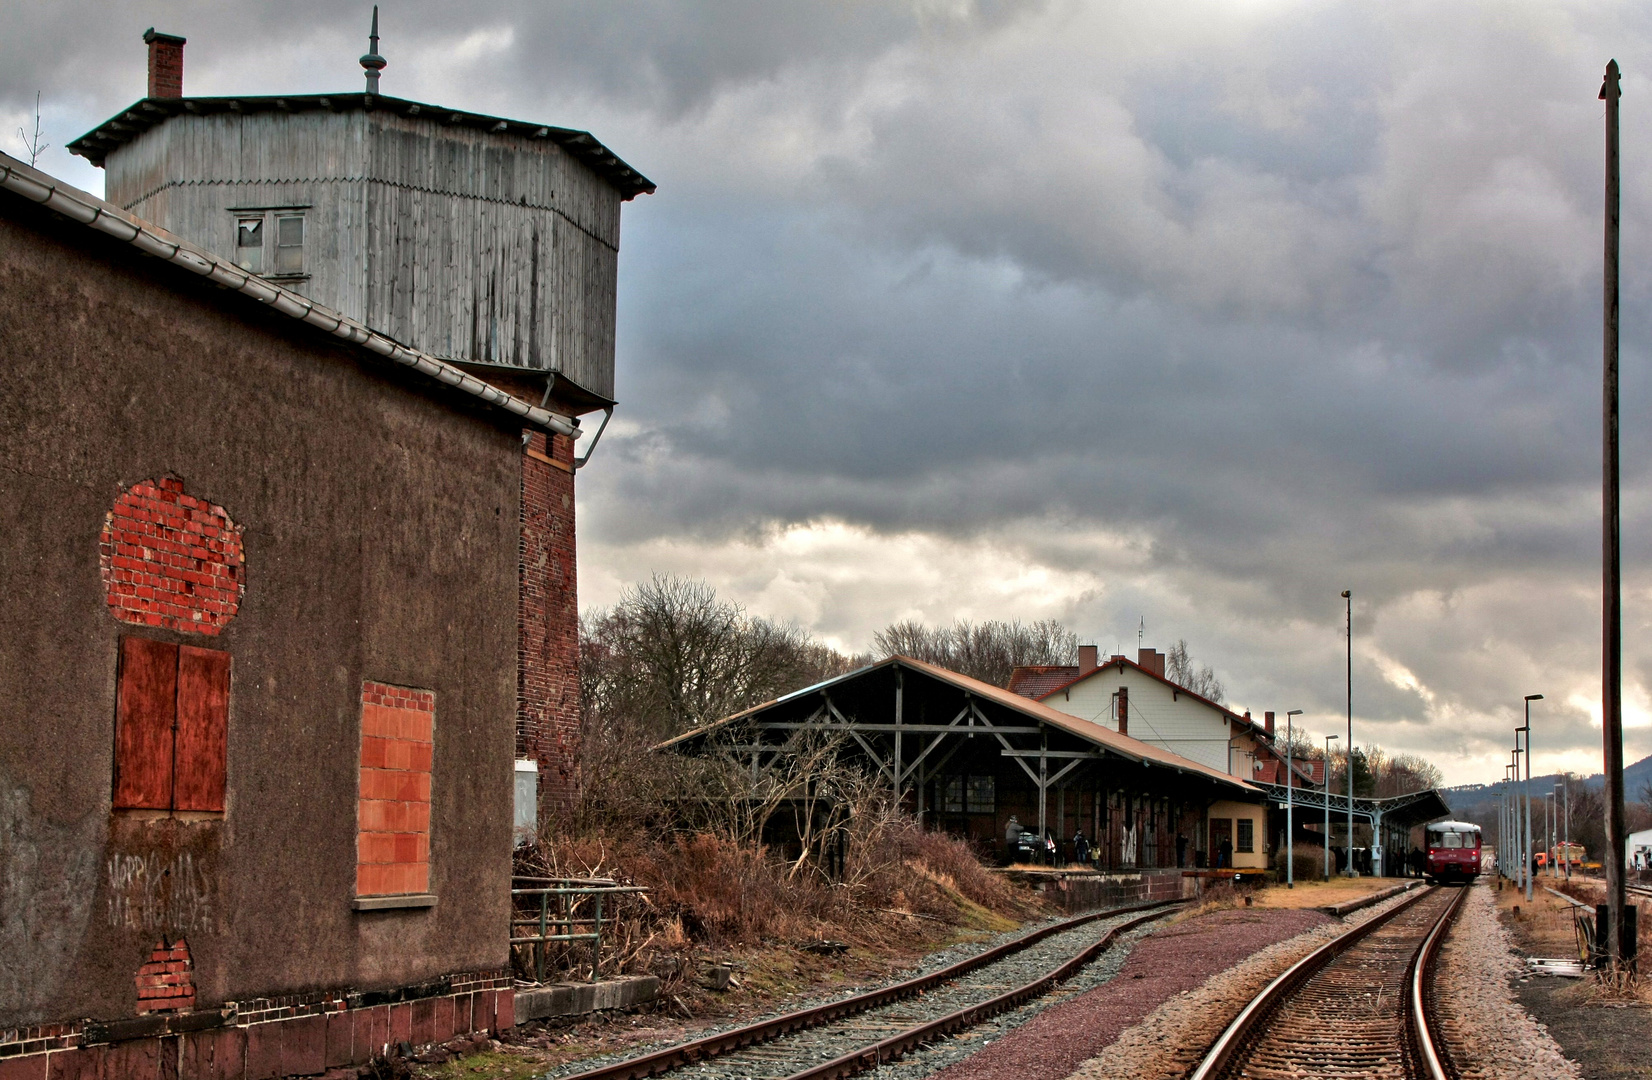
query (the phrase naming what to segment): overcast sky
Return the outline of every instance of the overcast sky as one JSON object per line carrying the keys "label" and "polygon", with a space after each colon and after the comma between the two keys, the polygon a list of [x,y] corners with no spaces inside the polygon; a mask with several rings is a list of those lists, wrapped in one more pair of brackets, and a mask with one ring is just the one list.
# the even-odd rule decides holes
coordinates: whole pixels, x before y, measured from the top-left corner
{"label": "overcast sky", "polygon": [[[1343,727],[1342,589],[1353,589],[1355,740],[1429,755],[1454,783],[1500,779],[1523,694],[1546,694],[1534,712],[1536,767],[1599,771],[1601,71],[1612,56],[1625,68],[1623,340],[1627,757],[1652,753],[1652,372],[1652,8],[1643,3],[1008,3],[926,0],[442,4],[391,1],[382,10],[385,93],[589,130],[661,186],[624,209],[616,418],[580,483],[581,601],[601,605],[654,569],[703,578],[756,613],[796,621],[845,650],[867,650],[875,630],[896,619],[1058,618],[1108,651],[1186,639],[1242,709],[1294,710],[1316,735]],[[146,26],[187,36],[186,93],[318,92],[358,88],[370,4],[2,2],[0,137],[10,153],[40,91],[49,171],[101,192],[101,174],[60,146],[143,94]]]}

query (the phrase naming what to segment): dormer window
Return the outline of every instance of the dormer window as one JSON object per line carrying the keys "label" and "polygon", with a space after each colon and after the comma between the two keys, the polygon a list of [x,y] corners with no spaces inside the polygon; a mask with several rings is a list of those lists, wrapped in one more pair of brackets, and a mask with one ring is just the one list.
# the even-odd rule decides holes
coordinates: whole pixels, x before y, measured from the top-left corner
{"label": "dormer window", "polygon": [[281,207],[277,208],[241,208],[235,211],[235,262],[241,269],[272,278],[296,278],[306,276],[304,254],[305,225],[304,211],[308,207]]}

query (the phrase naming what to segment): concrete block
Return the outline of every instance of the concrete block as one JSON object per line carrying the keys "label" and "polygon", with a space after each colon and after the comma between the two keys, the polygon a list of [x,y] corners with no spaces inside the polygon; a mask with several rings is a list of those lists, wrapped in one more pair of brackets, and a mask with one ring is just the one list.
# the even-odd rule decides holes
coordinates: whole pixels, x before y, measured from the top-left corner
{"label": "concrete block", "polygon": [[595,983],[553,984],[518,989],[515,993],[515,1018],[517,1022],[556,1016],[581,1015],[589,1012],[629,1008],[652,1001],[659,995],[660,980],[653,976],[638,976]]}

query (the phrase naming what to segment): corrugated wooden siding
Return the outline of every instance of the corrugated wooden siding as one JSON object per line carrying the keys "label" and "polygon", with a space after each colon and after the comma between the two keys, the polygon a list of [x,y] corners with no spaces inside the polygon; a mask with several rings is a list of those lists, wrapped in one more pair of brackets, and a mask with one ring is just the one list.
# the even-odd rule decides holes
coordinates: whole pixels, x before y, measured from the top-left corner
{"label": "corrugated wooden siding", "polygon": [[108,199],[229,258],[235,255],[235,208],[306,205],[305,269],[310,277],[292,287],[406,343],[440,356],[557,369],[587,388],[612,397],[620,194],[562,148],[548,141],[447,124],[433,115],[310,111],[177,116],[108,155]]}

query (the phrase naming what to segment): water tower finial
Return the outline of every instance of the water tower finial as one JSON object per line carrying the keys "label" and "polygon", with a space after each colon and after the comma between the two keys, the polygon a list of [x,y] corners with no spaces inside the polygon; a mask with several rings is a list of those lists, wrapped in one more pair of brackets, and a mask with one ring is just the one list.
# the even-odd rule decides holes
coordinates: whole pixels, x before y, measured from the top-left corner
{"label": "water tower finial", "polygon": [[387,66],[387,61],[379,52],[378,7],[375,3],[373,10],[369,52],[361,57],[359,62],[366,72],[366,93],[377,94],[380,74],[381,70]]}

